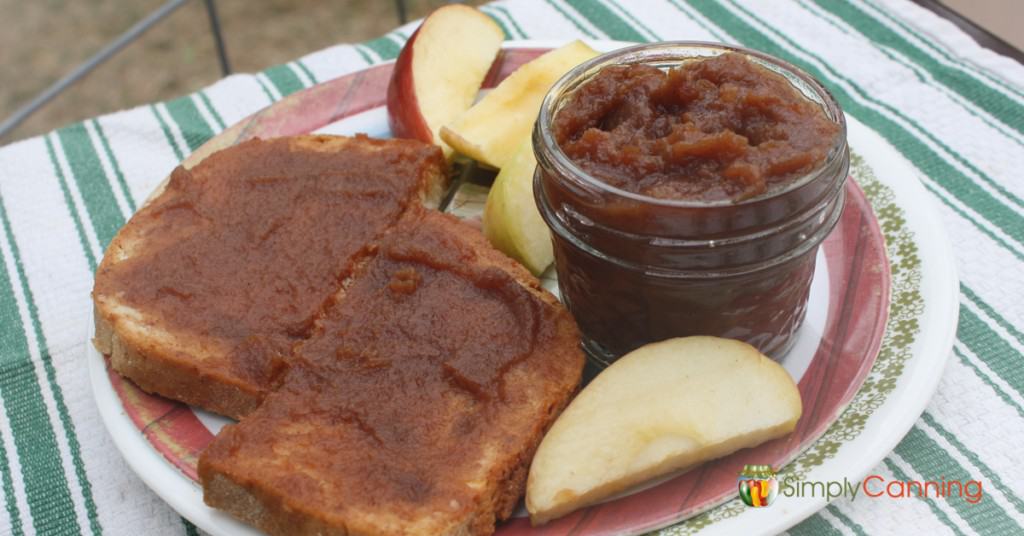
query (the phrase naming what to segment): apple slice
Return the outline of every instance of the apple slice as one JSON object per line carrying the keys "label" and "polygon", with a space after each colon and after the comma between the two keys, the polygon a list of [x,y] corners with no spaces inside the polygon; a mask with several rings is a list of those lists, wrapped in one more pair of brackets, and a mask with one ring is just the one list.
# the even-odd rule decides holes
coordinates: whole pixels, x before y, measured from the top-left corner
{"label": "apple slice", "polygon": [[433,11],[407,41],[396,61],[387,91],[387,104],[389,123],[393,135],[402,138],[410,138],[441,145],[448,156],[452,149],[442,142],[438,132],[441,126],[451,121],[472,105],[483,81],[500,49],[504,36],[500,27],[485,14],[469,6],[450,4]]}
{"label": "apple slice", "polygon": [[457,151],[483,163],[500,169],[510,160],[520,141],[529,136],[539,111],[541,102],[548,90],[561,76],[572,68],[599,54],[581,41],[575,41],[560,48],[544,54],[517,69],[481,100],[451,123],[445,125],[441,130],[441,137]]}
{"label": "apple slice", "polygon": [[531,137],[527,136],[510,159],[497,175],[488,195],[483,215],[483,230],[485,235],[496,248],[523,264],[535,275],[541,274],[553,261],[553,252],[549,229],[539,213],[533,194],[533,181],[536,164]]}
{"label": "apple slice", "polygon": [[534,524],[539,524],[601,500],[641,482],[786,435],[794,429],[802,411],[799,390],[784,368],[744,342],[698,335],[649,344],[622,357],[597,376],[568,406],[541,442],[529,472],[525,503]]}

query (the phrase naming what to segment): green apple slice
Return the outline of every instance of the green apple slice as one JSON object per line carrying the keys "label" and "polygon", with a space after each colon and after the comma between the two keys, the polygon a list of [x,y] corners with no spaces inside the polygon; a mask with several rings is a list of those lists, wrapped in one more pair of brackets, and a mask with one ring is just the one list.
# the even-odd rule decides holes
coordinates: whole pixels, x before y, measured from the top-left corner
{"label": "green apple slice", "polygon": [[523,264],[535,275],[541,274],[553,261],[553,252],[549,229],[541,216],[535,203],[533,192],[533,181],[536,164],[531,138],[527,136],[518,146],[512,157],[501,170],[497,176],[488,195],[483,214],[483,230],[485,235],[496,248]]}

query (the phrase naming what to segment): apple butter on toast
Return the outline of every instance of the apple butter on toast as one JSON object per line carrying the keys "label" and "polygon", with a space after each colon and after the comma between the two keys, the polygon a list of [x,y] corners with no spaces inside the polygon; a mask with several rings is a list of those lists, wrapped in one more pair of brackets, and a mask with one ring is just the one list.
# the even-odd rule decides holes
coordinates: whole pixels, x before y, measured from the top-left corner
{"label": "apple butter on toast", "polygon": [[113,368],[145,390],[238,419],[255,408],[286,369],[292,344],[308,335],[314,316],[350,271],[358,252],[392,226],[410,207],[438,203],[447,183],[446,164],[440,148],[415,141],[308,135],[289,138],[247,141],[209,156],[193,168],[177,167],[161,191],[133,216],[111,243],[96,274],[94,293],[97,349],[110,357]]}
{"label": "apple butter on toast", "polygon": [[490,534],[496,521],[508,517],[524,490],[529,463],[544,432],[568,402],[580,380],[583,361],[576,325],[565,309],[525,269],[492,248],[478,230],[447,215],[420,209],[411,211],[371,249],[321,314],[309,338],[296,347],[292,364],[280,388],[239,424],[226,427],[200,457],[199,470],[205,501],[273,534]]}
{"label": "apple butter on toast", "polygon": [[423,206],[439,199],[447,180],[446,163],[439,148],[411,140],[372,140],[365,137],[301,136],[246,142],[214,154],[191,169],[177,168],[166,184],[114,238],[97,273],[94,294],[98,350],[110,356],[112,367],[143,389],[243,420],[224,429],[200,456],[199,473],[206,502],[273,534],[488,534],[509,515],[524,491],[529,463],[542,436],[578,387],[584,362],[575,321],[527,270],[493,248],[477,228]]}

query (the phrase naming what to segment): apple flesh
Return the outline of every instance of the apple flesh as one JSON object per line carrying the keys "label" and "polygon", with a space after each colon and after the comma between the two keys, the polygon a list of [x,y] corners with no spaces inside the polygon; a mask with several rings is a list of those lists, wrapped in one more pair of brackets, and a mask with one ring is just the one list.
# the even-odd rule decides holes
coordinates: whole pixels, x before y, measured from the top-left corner
{"label": "apple flesh", "polygon": [[526,506],[534,524],[539,524],[609,497],[638,483],[786,435],[794,430],[802,410],[800,394],[793,380],[782,367],[746,343],[713,337],[699,336],[673,339],[647,345],[625,355],[598,375],[570,404],[543,439],[532,462],[527,483]]}
{"label": "apple flesh", "polygon": [[553,261],[553,252],[549,229],[539,213],[533,194],[533,183],[536,161],[533,150],[532,140],[528,135],[519,146],[513,156],[498,173],[487,197],[482,221],[484,234],[496,248],[524,265],[535,275],[541,274]]}
{"label": "apple flesh", "polygon": [[544,54],[517,69],[471,108],[441,129],[441,138],[457,151],[487,165],[500,169],[511,159],[521,140],[529,136],[539,111],[541,102],[549,89],[561,76],[574,67],[599,54],[594,50],[578,40]]}
{"label": "apple flesh", "polygon": [[389,124],[395,137],[416,139],[441,145],[448,156],[453,151],[439,138],[439,129],[472,106],[483,81],[500,49],[504,36],[499,26],[482,12],[464,5],[452,4],[440,8],[431,13],[409,39],[398,56],[387,90],[387,105]]}

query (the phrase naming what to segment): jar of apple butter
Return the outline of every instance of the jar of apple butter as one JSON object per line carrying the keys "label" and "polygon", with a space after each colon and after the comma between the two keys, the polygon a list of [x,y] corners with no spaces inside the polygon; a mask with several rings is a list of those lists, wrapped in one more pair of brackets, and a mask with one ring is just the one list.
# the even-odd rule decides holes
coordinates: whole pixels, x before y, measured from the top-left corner
{"label": "jar of apple butter", "polygon": [[843,112],[830,93],[808,74],[783,61],[752,50],[712,43],[672,42],[627,47],[590,60],[564,75],[545,96],[532,138],[538,162],[534,185],[536,204],[552,232],[561,297],[580,325],[587,352],[601,366],[644,344],[676,336],[711,335],[744,340],[775,359],[784,356],[804,318],[818,246],[837,223],[844,207],[849,158]]}

